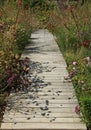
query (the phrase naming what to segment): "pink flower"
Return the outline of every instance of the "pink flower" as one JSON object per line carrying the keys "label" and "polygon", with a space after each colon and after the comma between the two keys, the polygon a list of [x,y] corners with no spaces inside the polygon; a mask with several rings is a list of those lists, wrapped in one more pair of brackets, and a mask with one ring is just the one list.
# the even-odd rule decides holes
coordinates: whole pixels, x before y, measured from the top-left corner
{"label": "pink flower", "polygon": [[71,78],[69,76],[65,76],[64,79],[67,80]]}
{"label": "pink flower", "polygon": [[78,104],[76,107],[75,105],[75,113],[79,114],[79,110],[80,111]]}
{"label": "pink flower", "polygon": [[12,74],[10,78],[9,76],[9,79],[7,81],[8,85],[10,85],[14,79],[15,78],[15,74]]}
{"label": "pink flower", "polygon": [[78,63],[75,61],[71,64],[76,65]]}

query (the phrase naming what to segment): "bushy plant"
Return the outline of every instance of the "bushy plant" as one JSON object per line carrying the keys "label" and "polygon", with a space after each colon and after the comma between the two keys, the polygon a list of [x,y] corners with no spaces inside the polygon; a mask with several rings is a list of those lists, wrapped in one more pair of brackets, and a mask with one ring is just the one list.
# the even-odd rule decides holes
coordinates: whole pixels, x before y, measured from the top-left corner
{"label": "bushy plant", "polygon": [[5,65],[6,69],[5,67],[3,71],[0,75],[0,93],[6,92],[10,93],[11,90],[16,91],[20,90],[24,91],[26,87],[26,89],[27,91],[27,87],[30,85],[27,78],[26,77],[27,74],[29,69],[29,59],[27,58],[23,59],[25,60],[20,60],[20,57],[16,55],[12,55],[12,57],[9,62],[8,60],[7,62],[8,62],[6,67]]}

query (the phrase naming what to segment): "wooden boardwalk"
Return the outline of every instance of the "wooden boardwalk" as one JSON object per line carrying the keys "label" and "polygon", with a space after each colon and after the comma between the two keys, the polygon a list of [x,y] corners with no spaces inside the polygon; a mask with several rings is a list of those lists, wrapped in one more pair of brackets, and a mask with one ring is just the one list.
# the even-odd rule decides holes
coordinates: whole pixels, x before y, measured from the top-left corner
{"label": "wooden boardwalk", "polygon": [[17,94],[12,93],[9,98],[8,104],[6,109],[1,127],[1,130],[86,130],[86,125],[82,123],[80,118],[78,114],[75,113],[75,107],[78,103],[75,94],[72,83],[70,82],[64,81],[64,76],[67,75],[66,64],[64,59],[58,47],[52,34],[50,33],[46,30],[38,30],[31,35],[32,43],[26,47],[25,51],[22,57],[29,57],[31,61],[30,62],[30,68],[31,66],[29,78],[32,80],[31,85],[31,90],[29,87],[28,91],[15,93]]}

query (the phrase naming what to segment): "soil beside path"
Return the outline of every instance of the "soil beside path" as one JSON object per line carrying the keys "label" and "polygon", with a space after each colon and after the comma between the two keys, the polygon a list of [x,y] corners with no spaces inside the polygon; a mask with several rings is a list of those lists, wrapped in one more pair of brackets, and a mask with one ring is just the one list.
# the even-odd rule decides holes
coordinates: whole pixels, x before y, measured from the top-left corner
{"label": "soil beside path", "polygon": [[86,130],[86,126],[82,123],[80,118],[78,114],[75,113],[75,108],[78,104],[73,87],[72,83],[70,82],[64,81],[64,76],[68,74],[66,68],[66,64],[64,59],[60,51],[53,35],[47,30],[39,30],[33,33],[32,33],[31,37],[32,43],[26,47],[24,53],[22,54],[22,58],[27,57],[31,58],[30,59],[30,75],[29,73],[28,77],[30,80],[31,84],[31,88],[29,88],[25,91],[24,92],[12,93],[10,94],[6,110],[4,116],[3,121],[1,126],[1,130]]}

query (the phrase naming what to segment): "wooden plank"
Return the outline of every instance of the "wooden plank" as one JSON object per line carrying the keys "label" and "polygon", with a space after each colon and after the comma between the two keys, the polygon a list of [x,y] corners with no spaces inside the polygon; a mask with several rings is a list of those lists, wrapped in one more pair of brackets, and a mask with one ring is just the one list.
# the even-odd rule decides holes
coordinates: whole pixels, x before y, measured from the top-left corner
{"label": "wooden plank", "polygon": [[70,99],[68,98],[76,99],[76,96],[72,95],[60,95],[58,96],[54,95],[56,96],[49,95],[51,96],[46,95],[48,96],[41,95],[36,97],[38,97],[38,99],[42,99],[40,100],[45,99],[50,99],[48,100],[53,99],[54,99],[56,103],[56,100],[61,99]]}
{"label": "wooden plank", "polygon": [[[2,127],[1,130],[7,130],[7,129],[7,125],[9,129],[8,130],[10,129],[11,130],[39,130],[39,129],[44,130],[48,130],[46,129],[51,130],[86,130],[86,126],[84,124],[74,123],[54,123],[56,124],[52,123],[44,123],[46,124],[42,123],[36,123],[36,126],[35,123],[2,123]],[[13,126],[13,128],[13,129],[12,128],[12,127],[9,126]]]}
{"label": "wooden plank", "polygon": [[[50,108],[45,112],[51,113],[49,112],[54,113],[74,113],[74,111],[75,113],[74,108],[66,107],[68,108],[61,107],[63,108],[52,107],[54,108]],[[27,113],[27,114],[31,114],[29,113],[30,111],[32,115],[32,113],[36,113],[41,112],[40,106],[39,108],[34,108],[36,107],[32,108],[30,108],[32,107],[28,108],[28,113],[26,110],[24,114],[22,111],[23,116],[24,115]],[[7,111],[5,115],[4,114],[4,118],[6,115],[6,117],[11,115],[15,115],[15,113],[21,114],[20,113],[22,112],[18,112],[17,110],[13,110],[9,112]],[[21,109],[23,109],[27,108],[25,107],[23,108]]]}
{"label": "wooden plank", "polygon": [[14,103],[21,103],[24,104],[24,103],[28,104],[26,103],[30,104],[28,103],[32,104],[36,104],[37,103],[42,104],[46,104],[47,101],[49,105],[50,104],[60,104],[61,103],[66,104],[70,103],[71,104],[78,103],[77,99],[69,99],[65,100],[63,99],[55,100],[57,101],[50,99],[52,100],[48,99],[50,100],[44,100],[36,99],[32,101],[31,99],[24,99],[26,100],[22,99],[19,99],[19,101],[15,101]]}
{"label": "wooden plank", "polygon": [[13,117],[8,118],[3,122],[8,123],[8,122],[12,123],[16,122],[17,124],[18,122],[25,123],[52,123],[50,122],[59,123],[79,123],[77,124],[81,123],[81,119],[74,117],[76,118],[69,118],[71,117],[67,118],[61,118],[57,117],[59,118],[52,117],[46,118],[48,117],[36,118],[32,118],[32,117],[28,115],[29,116],[23,117],[19,116],[21,117],[17,117],[15,116],[13,120]]}
{"label": "wooden plank", "polygon": [[[66,104],[68,103],[65,104],[62,103],[58,104],[50,104],[49,103],[48,108],[58,107],[59,108],[63,107],[66,108],[70,108],[68,107],[72,108],[70,107],[74,108],[76,108],[74,107],[78,104],[77,103],[69,104],[71,103]],[[28,104],[27,103],[27,107],[25,103],[25,105],[20,106],[22,107],[26,107],[26,108],[29,107],[45,107],[47,105],[45,104],[38,104],[40,105],[32,104]],[[19,108],[20,108],[20,107],[19,106]]]}
{"label": "wooden plank", "polygon": [[[59,92],[57,91],[61,92],[60,91],[66,93],[67,92],[69,92],[69,88],[63,88],[65,87],[61,88],[59,87],[55,87],[53,88],[52,86],[48,86],[50,87],[38,88],[38,91],[42,92],[42,91],[46,93],[51,91],[55,92]],[[70,92],[74,92],[74,89],[71,89]]]}
{"label": "wooden plank", "polygon": [[[79,114],[78,116],[75,112],[73,113],[48,113],[44,111],[43,112],[34,114],[33,112],[32,114],[30,113],[26,115],[26,114],[19,113],[21,114],[15,113],[15,115],[13,115],[13,114],[7,117],[4,116],[7,122],[7,119],[11,118],[9,119],[11,120],[15,120],[15,118],[21,118],[22,121],[22,118],[28,118],[26,117],[35,118],[44,118],[42,117],[51,118],[63,118],[68,119],[66,118],[70,119],[69,118],[75,119],[73,118],[79,118]],[[45,114],[45,115],[44,116],[44,114]],[[5,120],[4,119],[4,121],[5,121]]]}
{"label": "wooden plank", "polygon": [[37,95],[40,96],[59,96],[64,95],[62,96],[69,95],[71,96],[74,95],[76,94],[73,92],[66,92],[68,93],[64,92],[60,93],[59,94],[55,92],[46,92],[48,93],[41,92],[37,92]]}

